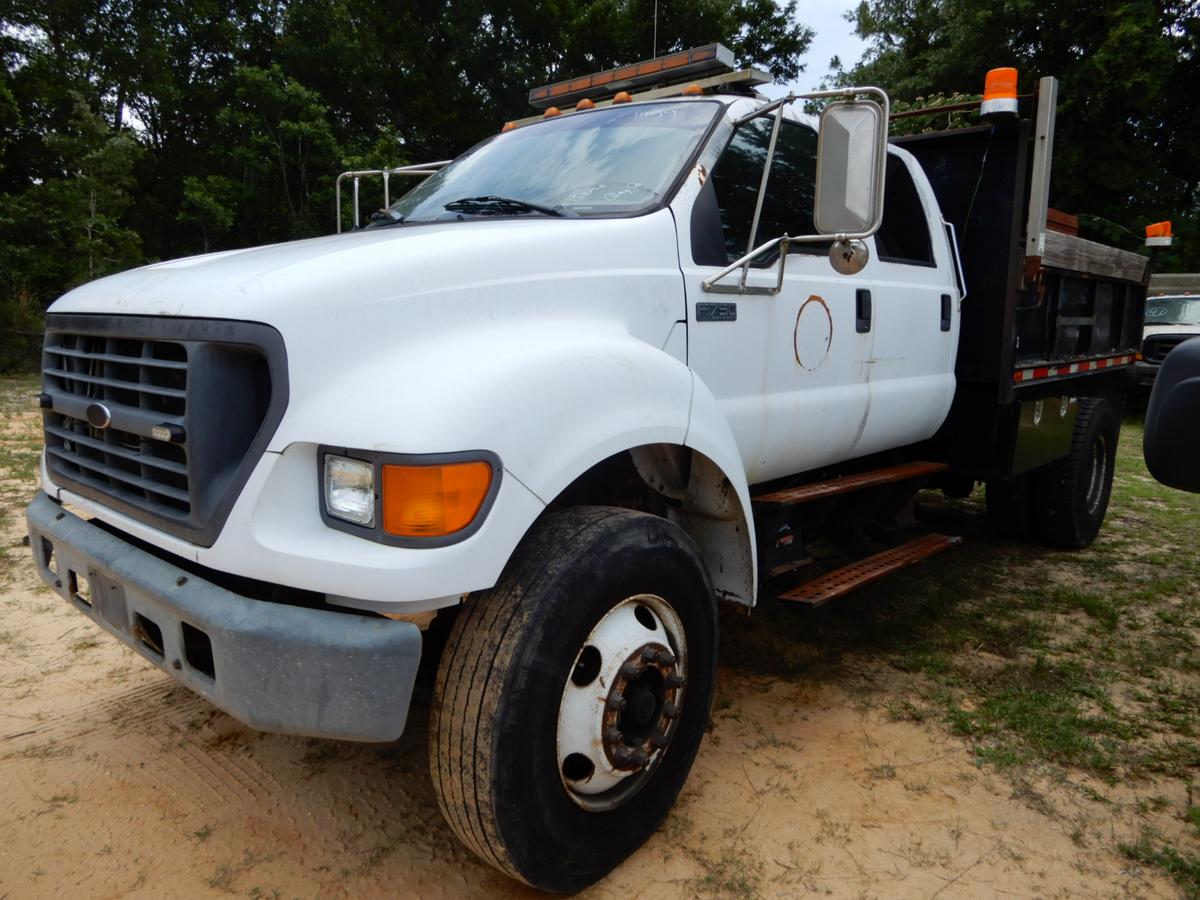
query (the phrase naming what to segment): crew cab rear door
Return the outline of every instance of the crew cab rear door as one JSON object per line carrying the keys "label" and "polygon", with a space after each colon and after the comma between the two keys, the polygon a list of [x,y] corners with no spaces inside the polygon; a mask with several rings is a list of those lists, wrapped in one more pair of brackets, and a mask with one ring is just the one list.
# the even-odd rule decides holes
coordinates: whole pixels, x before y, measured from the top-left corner
{"label": "crew cab rear door", "polygon": [[906,151],[893,149],[888,153],[883,220],[873,240],[873,353],[870,363],[870,409],[855,455],[864,455],[919,442],[934,435],[948,413],[955,388],[954,370],[959,327],[959,293],[954,273],[953,251],[935,197],[921,168]]}
{"label": "crew cab rear door", "polygon": [[[872,349],[870,266],[854,278],[835,273],[828,260],[828,244],[792,244],[779,294],[707,292],[701,284],[749,250],[751,224],[767,155],[773,116],[755,118],[737,127],[708,172],[699,166],[673,206],[680,237],[680,257],[688,303],[688,364],[719,402],[731,426],[752,483],[816,468],[851,457],[866,419],[869,396],[867,365]],[[785,117],[781,126],[754,244],[786,234],[815,234],[812,222],[817,138],[815,130],[797,118]],[[745,280],[749,287],[773,287],[778,280],[778,253],[755,261]],[[741,273],[736,271],[721,283],[737,285]]]}

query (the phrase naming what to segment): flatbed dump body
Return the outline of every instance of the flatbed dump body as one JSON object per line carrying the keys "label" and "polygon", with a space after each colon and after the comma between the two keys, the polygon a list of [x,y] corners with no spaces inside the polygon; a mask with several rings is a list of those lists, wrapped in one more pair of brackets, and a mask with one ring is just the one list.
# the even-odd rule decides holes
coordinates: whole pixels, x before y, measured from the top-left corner
{"label": "flatbed dump body", "polygon": [[1043,135],[1040,120],[1028,118],[957,130],[892,138],[894,143],[916,156],[938,198],[944,220],[958,240],[964,296],[956,371],[957,389],[953,410],[935,442],[957,472],[981,479],[1012,476],[1048,461],[1047,454],[1062,441],[1043,442],[1045,453],[1022,448],[1022,407],[1043,399],[1116,392],[1139,348],[1148,282],[1148,260],[1143,256],[1047,228],[1046,192],[1036,190],[1039,181],[1047,178],[1053,134]]}

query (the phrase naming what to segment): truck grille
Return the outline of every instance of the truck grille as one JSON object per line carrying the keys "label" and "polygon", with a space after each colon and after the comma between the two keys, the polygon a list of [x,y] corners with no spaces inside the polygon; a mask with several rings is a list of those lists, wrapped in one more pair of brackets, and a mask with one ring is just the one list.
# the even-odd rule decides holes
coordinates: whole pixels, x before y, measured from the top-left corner
{"label": "truck grille", "polygon": [[43,403],[47,469],[56,483],[193,542],[209,546],[282,415],[287,396],[286,365],[281,337],[267,326],[223,321],[110,316],[48,315],[43,361]]}
{"label": "truck grille", "polygon": [[[186,411],[187,355],[185,347],[177,342],[119,339],[67,333],[48,333],[45,350],[47,388],[55,387],[71,396],[155,414],[162,424],[182,427]],[[188,513],[191,509],[186,450],[182,447],[113,426],[97,429],[85,419],[51,412],[45,424],[47,453],[67,472],[134,501]]]}
{"label": "truck grille", "polygon": [[1148,336],[1143,343],[1142,353],[1144,361],[1154,364],[1161,364],[1171,350],[1183,342],[1197,336],[1193,334],[1161,334]]}

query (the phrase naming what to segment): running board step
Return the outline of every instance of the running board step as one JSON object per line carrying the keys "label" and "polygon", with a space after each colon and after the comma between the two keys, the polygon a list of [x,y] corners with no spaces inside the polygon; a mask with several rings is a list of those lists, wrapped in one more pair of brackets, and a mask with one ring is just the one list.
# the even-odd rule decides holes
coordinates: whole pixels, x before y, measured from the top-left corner
{"label": "running board step", "polygon": [[753,497],[752,502],[756,504],[779,507],[800,504],[873,486],[903,481],[947,470],[949,464],[934,462],[913,462],[800,486]]}
{"label": "running board step", "polygon": [[856,588],[881,578],[962,542],[962,537],[942,535],[934,533],[921,537],[853,563],[813,579],[785,593],[779,595],[778,599],[816,607],[845,594]]}

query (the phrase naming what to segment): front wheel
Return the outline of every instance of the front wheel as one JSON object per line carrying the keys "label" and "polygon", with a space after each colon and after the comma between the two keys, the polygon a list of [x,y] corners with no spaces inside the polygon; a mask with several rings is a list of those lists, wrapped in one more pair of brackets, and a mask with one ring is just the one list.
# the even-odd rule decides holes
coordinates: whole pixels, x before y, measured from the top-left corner
{"label": "front wheel", "polygon": [[644,842],[664,818],[687,777],[708,721],[715,677],[717,629],[713,587],[695,544],[683,530],[663,518],[616,508],[580,507],[549,515],[529,533],[496,588],[471,599],[454,625],[439,669],[431,715],[430,756],[432,780],[443,814],[459,838],[485,861],[514,877],[543,890],[574,892],[600,879]]}

